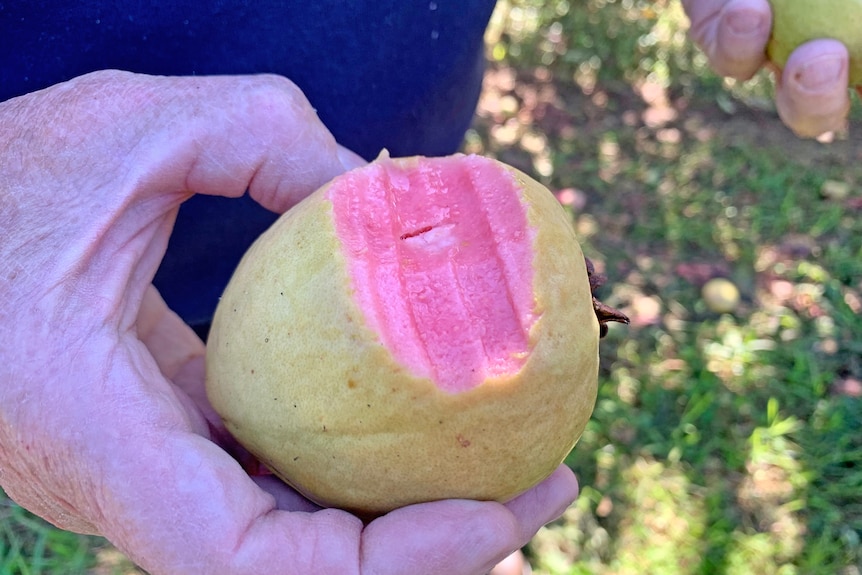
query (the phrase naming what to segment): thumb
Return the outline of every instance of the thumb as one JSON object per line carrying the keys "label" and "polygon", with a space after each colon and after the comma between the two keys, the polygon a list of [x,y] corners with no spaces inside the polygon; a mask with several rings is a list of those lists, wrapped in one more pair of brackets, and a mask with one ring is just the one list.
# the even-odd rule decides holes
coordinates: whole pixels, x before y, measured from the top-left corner
{"label": "thumb", "polygon": [[578,495],[578,483],[573,471],[562,464],[554,473],[541,483],[504,505],[492,502],[457,500],[438,501],[413,505],[398,509],[371,522],[364,530],[360,554],[362,574],[393,575],[408,572],[416,575],[427,574],[469,575],[487,573],[501,560],[525,544],[544,525],[560,516]]}
{"label": "thumb", "polygon": [[761,66],[765,59],[764,50],[768,41],[772,22],[770,3],[766,0],[683,0],[683,6],[691,24],[690,33],[693,40],[702,48],[709,59],[711,67],[720,75],[743,79],[751,77]]}
{"label": "thumb", "polygon": [[849,59],[847,48],[837,40],[821,39],[803,44],[790,55],[777,83],[776,104],[780,118],[800,137],[816,137],[826,132],[843,129],[846,125],[851,103],[848,87]]}

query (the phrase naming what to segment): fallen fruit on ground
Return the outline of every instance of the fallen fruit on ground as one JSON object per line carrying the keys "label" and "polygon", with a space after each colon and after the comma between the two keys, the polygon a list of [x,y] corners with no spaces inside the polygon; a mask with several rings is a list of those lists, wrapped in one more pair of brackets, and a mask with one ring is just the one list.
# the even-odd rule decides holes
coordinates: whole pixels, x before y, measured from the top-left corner
{"label": "fallen fruit on ground", "polygon": [[709,310],[714,313],[731,313],[737,310],[740,300],[740,294],[736,284],[725,278],[712,278],[703,285],[701,292],[703,300]]}
{"label": "fallen fruit on ground", "polygon": [[448,498],[507,501],[547,477],[571,451],[591,415],[596,395],[600,322],[628,320],[592,297],[600,278],[588,270],[568,215],[547,189],[517,170],[485,157],[459,155],[443,158],[380,159],[365,167],[342,175],[285,214],[252,246],[238,267],[217,308],[207,345],[207,388],[209,399],[234,437],[281,479],[315,502],[372,517],[411,503]]}
{"label": "fallen fruit on ground", "polygon": [[773,25],[772,34],[767,47],[767,55],[779,68],[783,68],[790,54],[800,45],[811,40],[825,38],[835,39],[844,43],[850,54],[849,85],[854,86],[862,86],[862,0],[769,0],[772,8],[773,16]]}

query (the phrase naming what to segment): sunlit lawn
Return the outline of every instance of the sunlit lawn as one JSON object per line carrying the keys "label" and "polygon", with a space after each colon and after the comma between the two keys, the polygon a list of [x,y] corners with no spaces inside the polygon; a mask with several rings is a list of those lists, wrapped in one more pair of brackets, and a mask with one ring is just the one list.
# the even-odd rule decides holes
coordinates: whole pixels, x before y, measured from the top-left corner
{"label": "sunlit lawn", "polygon": [[[542,531],[529,549],[535,573],[612,573],[857,574],[862,564],[862,432],[862,149],[859,125],[825,143],[800,141],[780,124],[770,106],[771,81],[765,74],[746,84],[724,82],[711,74],[685,37],[679,5],[665,2],[512,2],[491,37],[492,66],[469,150],[501,157],[541,177],[569,207],[588,253],[603,266],[612,283],[604,297],[632,315],[632,327],[615,326],[603,344],[602,386],[594,418],[569,461],[582,480],[583,496],[561,521]],[[738,287],[742,299],[731,313],[712,313],[701,296],[701,286],[712,277],[727,277]]]}

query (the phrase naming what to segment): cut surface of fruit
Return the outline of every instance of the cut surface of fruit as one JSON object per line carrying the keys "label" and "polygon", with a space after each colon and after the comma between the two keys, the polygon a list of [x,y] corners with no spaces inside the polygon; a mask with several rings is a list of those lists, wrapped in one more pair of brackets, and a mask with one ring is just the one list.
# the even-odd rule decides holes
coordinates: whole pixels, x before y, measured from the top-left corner
{"label": "cut surface of fruit", "polygon": [[490,378],[518,372],[529,354],[529,330],[537,318],[534,308],[532,259],[534,231],[527,223],[526,210],[514,175],[499,164],[475,155],[455,161],[451,158],[420,158],[413,167],[385,160],[347,174],[328,190],[327,196],[333,205],[335,228],[344,249],[357,302],[369,325],[398,361],[418,376],[430,378],[440,389],[453,393],[470,389]]}

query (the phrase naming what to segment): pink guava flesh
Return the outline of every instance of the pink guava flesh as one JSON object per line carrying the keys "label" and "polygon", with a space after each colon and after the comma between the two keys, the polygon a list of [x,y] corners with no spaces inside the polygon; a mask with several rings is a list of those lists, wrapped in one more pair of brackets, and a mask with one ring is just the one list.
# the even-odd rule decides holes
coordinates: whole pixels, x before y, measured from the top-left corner
{"label": "pink guava flesh", "polygon": [[402,164],[385,158],[336,179],[327,194],[333,205],[335,231],[343,246],[356,300],[368,323],[396,359],[416,376],[430,378],[440,389],[453,393],[471,389],[489,378],[518,372],[529,354],[529,330],[536,319],[532,286],[532,245],[535,231],[527,224],[526,209],[514,174],[495,162],[475,155],[443,158],[418,158]]}

